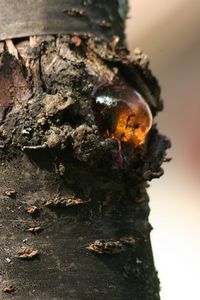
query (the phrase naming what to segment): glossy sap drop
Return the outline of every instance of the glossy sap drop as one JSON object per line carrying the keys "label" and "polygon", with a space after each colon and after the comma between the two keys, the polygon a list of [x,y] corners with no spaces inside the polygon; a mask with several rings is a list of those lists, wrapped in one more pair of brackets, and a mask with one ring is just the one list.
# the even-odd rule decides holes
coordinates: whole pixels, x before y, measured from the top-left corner
{"label": "glossy sap drop", "polygon": [[120,141],[132,143],[134,147],[142,145],[145,141],[147,135],[152,125],[152,115],[150,109],[148,105],[139,93],[124,83],[119,82],[121,83],[117,85],[103,85],[95,91],[94,98],[95,98],[93,108],[97,125],[98,125],[100,132],[104,137],[114,138]]}

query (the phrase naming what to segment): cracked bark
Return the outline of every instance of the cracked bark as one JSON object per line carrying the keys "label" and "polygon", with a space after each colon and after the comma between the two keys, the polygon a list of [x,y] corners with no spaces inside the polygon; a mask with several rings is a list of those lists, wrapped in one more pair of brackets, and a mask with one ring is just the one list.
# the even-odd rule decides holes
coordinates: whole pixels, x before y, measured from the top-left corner
{"label": "cracked bark", "polygon": [[[126,50],[115,45],[115,41],[109,43],[89,34],[67,34],[61,35],[47,35],[13,40],[12,45],[3,42],[0,60],[0,175],[0,194],[1,204],[0,227],[1,287],[11,283],[16,291],[8,295],[2,292],[3,299],[10,299],[14,293],[14,299],[117,299],[154,300],[159,299],[159,283],[153,260],[150,239],[151,226],[148,221],[149,209],[146,190],[148,180],[163,175],[161,165],[165,159],[165,151],[170,145],[168,140],[159,134],[155,124],[151,129],[145,144],[139,148],[134,148],[128,144],[122,143],[123,156],[126,163],[124,170],[116,168],[117,142],[111,138],[105,138],[100,135],[94,116],[92,104],[93,99],[92,94],[96,86],[103,81],[111,82],[120,77],[144,96],[154,116],[162,109],[159,85],[143,60],[144,56],[137,52],[132,61],[128,58]],[[26,261],[14,256],[25,248],[38,249],[39,254]]]}

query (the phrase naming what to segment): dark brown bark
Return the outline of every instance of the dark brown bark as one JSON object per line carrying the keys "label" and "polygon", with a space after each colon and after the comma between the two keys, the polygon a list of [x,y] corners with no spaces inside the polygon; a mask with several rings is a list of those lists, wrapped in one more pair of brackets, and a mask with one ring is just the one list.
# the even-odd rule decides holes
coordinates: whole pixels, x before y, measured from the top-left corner
{"label": "dark brown bark", "polygon": [[127,13],[127,0],[117,0],[113,1],[101,0],[32,0],[15,0],[14,2],[11,0],[0,0],[0,40],[4,40],[9,38],[13,38],[45,34],[78,33],[88,33],[96,35],[107,40],[111,39],[113,35],[119,35],[121,43],[124,39],[124,24]]}
{"label": "dark brown bark", "polygon": [[[157,132],[156,126],[152,127],[145,145],[136,149],[129,144],[123,143],[122,148],[125,164],[123,169],[116,168],[117,152],[117,144],[114,139],[101,137],[94,116],[92,93],[101,81],[114,82],[120,78],[139,91],[148,103],[154,116],[162,107],[159,85],[147,67],[143,66],[138,56],[132,62],[128,59],[126,50],[120,49],[97,38],[78,35],[65,35],[63,36],[46,36],[22,40],[13,40],[18,54],[18,59],[9,53],[14,51],[12,46],[7,44],[1,54],[0,71],[0,90],[5,90],[0,95],[1,126],[0,131],[0,195],[1,205],[0,226],[1,288],[10,283],[15,287],[14,299],[124,299],[147,300],[159,299],[159,283],[154,265],[150,241],[151,226],[148,221],[149,209],[146,191],[147,181],[162,174],[161,164],[165,159],[165,151],[169,146],[168,140]],[[25,248],[39,249],[39,254],[27,261],[15,256]],[[34,230],[36,224],[39,228],[37,233],[33,234],[28,229]],[[13,297],[2,292],[3,300]],[[103,239],[96,248],[94,242]],[[101,248],[106,243],[108,248]]]}

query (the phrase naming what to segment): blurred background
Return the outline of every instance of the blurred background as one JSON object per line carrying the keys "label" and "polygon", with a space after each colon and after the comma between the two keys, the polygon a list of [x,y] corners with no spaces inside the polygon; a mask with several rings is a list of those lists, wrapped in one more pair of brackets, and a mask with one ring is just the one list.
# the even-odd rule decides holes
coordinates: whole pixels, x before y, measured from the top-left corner
{"label": "blurred background", "polygon": [[164,165],[165,174],[162,178],[153,181],[149,190],[151,211],[150,220],[154,228],[151,236],[155,261],[161,282],[161,300],[200,300],[200,168],[200,0],[170,0],[166,1],[154,0],[129,0],[130,10],[127,25],[127,40],[130,51],[133,53],[134,48],[139,47],[149,56],[153,72],[159,80],[162,88],[162,95],[165,105],[165,109],[156,119],[161,133],[166,134],[172,141],[173,146],[168,155],[173,158],[172,162]]}

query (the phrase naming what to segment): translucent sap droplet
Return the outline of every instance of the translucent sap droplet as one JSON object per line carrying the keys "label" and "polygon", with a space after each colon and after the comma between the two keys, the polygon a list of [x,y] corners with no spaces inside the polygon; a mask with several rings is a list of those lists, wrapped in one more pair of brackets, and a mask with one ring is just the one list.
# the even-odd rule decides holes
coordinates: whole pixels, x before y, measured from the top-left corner
{"label": "translucent sap droplet", "polygon": [[93,104],[93,108],[97,125],[98,125],[100,132],[104,137],[110,137],[115,138],[123,142],[128,142],[132,143],[134,147],[142,145],[145,141],[147,135],[152,125],[152,115],[149,106],[139,93],[132,88],[126,84],[120,81],[120,84],[107,85],[102,85],[95,93],[95,99]]}

